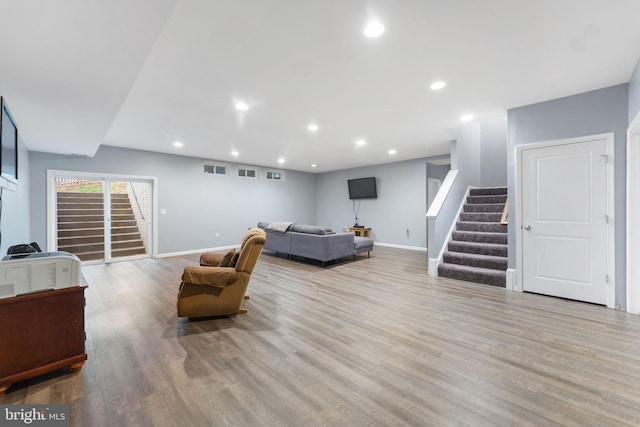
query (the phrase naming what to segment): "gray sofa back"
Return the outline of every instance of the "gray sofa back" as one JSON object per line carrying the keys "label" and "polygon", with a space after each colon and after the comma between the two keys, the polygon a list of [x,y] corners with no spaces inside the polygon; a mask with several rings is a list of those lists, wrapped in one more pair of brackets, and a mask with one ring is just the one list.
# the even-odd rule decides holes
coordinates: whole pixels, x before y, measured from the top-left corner
{"label": "gray sofa back", "polygon": [[327,235],[326,231],[323,227],[311,225],[302,224],[298,224],[294,223],[290,227],[288,231],[302,233],[318,235]]}
{"label": "gray sofa back", "polygon": [[264,249],[272,250],[278,252],[287,254],[291,254],[291,240],[290,236],[287,232],[283,232],[272,230],[267,228],[270,223],[259,222],[257,227],[264,229],[267,237]]}
{"label": "gray sofa back", "polygon": [[348,233],[326,234],[324,227],[302,224],[292,224],[286,232],[277,231],[268,228],[269,223],[261,222],[257,226],[265,230],[267,237],[264,249],[266,249],[290,255],[303,257],[318,260],[324,262],[339,259],[345,257],[354,255],[354,234]]}

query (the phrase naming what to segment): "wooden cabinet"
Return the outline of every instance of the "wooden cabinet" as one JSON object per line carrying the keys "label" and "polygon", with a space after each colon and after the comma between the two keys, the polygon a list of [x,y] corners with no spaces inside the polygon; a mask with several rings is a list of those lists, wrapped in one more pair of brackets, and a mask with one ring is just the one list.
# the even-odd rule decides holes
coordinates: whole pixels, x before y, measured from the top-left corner
{"label": "wooden cabinet", "polygon": [[0,396],[2,396],[8,387],[13,383],[62,368],[68,368],[73,372],[78,372],[87,359],[85,348],[84,308],[85,304],[84,293],[86,286],[76,286],[68,288],[41,292],[9,298],[0,299]]}

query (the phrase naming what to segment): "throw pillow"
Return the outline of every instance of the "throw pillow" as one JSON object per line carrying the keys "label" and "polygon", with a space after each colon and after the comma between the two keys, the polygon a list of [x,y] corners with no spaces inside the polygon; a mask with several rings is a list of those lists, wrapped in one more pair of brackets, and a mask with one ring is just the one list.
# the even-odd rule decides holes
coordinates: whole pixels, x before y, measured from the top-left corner
{"label": "throw pillow", "polygon": [[229,265],[229,267],[235,267],[237,263],[240,253],[241,252],[236,252],[231,259]]}
{"label": "throw pillow", "polygon": [[231,249],[230,251],[225,254],[221,261],[219,266],[222,267],[227,267],[231,266],[229,265],[235,253],[235,249]]}

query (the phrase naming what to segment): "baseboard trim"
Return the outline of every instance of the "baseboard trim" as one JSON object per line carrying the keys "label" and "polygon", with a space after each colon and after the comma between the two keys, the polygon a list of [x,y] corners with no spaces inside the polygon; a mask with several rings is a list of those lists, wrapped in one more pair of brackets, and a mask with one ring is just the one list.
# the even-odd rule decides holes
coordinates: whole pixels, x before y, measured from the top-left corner
{"label": "baseboard trim", "polygon": [[518,283],[517,278],[517,270],[512,268],[508,268],[506,271],[506,290],[512,291],[515,292],[522,292],[522,288],[520,284]]}
{"label": "baseboard trim", "polygon": [[428,275],[432,276],[433,277],[438,277],[438,266],[440,262],[440,258],[429,258],[428,261]]}
{"label": "baseboard trim", "polygon": [[241,245],[230,245],[232,246],[227,246],[207,248],[169,253],[157,254],[154,258],[163,258],[181,256],[189,255],[198,254],[205,252],[227,251],[231,249],[238,249]]}
{"label": "baseboard trim", "polygon": [[[227,251],[231,249],[238,249],[240,245],[230,245],[232,246],[227,246],[207,248],[176,252],[157,254],[154,258],[163,258],[189,255],[198,254],[205,252]],[[412,246],[399,245],[393,244],[374,242],[374,246],[379,246],[396,248],[401,249],[415,250],[416,251],[427,252],[427,248]]]}
{"label": "baseboard trim", "polygon": [[395,248],[402,249],[414,250],[416,251],[427,252],[427,248],[421,247],[402,245],[393,244],[387,243],[374,242],[374,246],[379,246]]}

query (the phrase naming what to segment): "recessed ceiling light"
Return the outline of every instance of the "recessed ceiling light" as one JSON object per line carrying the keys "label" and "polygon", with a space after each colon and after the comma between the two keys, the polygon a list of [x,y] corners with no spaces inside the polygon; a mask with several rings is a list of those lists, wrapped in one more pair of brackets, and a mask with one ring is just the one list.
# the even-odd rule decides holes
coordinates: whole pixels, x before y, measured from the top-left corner
{"label": "recessed ceiling light", "polygon": [[318,131],[319,128],[317,124],[315,123],[310,123],[307,127],[307,128],[309,131],[314,133]]}
{"label": "recessed ceiling light", "polygon": [[355,144],[358,146],[362,146],[366,145],[366,140],[364,139],[359,139],[355,141]]}
{"label": "recessed ceiling light", "polygon": [[466,114],[462,116],[461,115],[460,121],[466,123],[473,121],[475,118],[476,117],[472,114]]}
{"label": "recessed ceiling light", "polygon": [[175,141],[174,143],[173,141],[173,145],[176,147],[182,147],[183,145],[183,143],[179,141]]}
{"label": "recessed ceiling light", "polygon": [[311,166],[312,168],[316,168],[318,166],[316,164],[312,164]]}
{"label": "recessed ceiling light", "polygon": [[232,156],[238,156],[239,154],[239,152],[234,150],[234,151],[231,152]]}
{"label": "recessed ceiling light", "polygon": [[378,37],[383,34],[384,30],[384,26],[378,21],[373,20],[373,21],[368,22],[363,31],[364,35],[369,38],[374,38]]}
{"label": "recessed ceiling light", "polygon": [[393,155],[394,155],[398,152],[394,149],[390,149],[388,152],[388,154]]}
{"label": "recessed ceiling light", "polygon": [[439,90],[445,87],[446,86],[446,82],[442,81],[437,81],[433,83],[432,83],[430,87],[433,90]]}
{"label": "recessed ceiling light", "polygon": [[279,157],[277,161],[281,164],[285,162],[285,158],[283,157]]}
{"label": "recessed ceiling light", "polygon": [[241,111],[247,111],[249,108],[248,104],[244,102],[240,101],[236,101],[235,106],[236,110]]}

